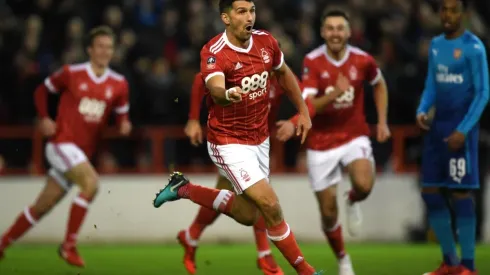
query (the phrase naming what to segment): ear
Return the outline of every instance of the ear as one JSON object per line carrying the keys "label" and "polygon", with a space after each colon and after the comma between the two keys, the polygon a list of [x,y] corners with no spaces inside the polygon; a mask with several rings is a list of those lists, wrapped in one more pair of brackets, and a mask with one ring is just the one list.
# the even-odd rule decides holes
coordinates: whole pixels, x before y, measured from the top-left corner
{"label": "ear", "polygon": [[224,24],[226,25],[230,25],[231,20],[230,19],[229,15],[226,13],[222,13],[221,16],[221,18]]}

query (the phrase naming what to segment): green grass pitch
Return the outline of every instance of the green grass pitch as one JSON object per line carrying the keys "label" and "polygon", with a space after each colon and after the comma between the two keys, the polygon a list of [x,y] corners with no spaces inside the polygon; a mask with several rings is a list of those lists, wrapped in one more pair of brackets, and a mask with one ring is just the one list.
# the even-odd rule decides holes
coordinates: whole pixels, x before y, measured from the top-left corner
{"label": "green grass pitch", "polygon": [[[80,250],[86,261],[87,267],[83,269],[70,267],[58,258],[56,246],[38,245],[17,245],[7,251],[5,259],[0,262],[0,275],[7,275],[135,275],[183,275],[187,274],[181,263],[182,251],[181,247],[176,245],[105,245],[81,246]],[[353,259],[357,275],[418,275],[433,269],[439,264],[439,248],[434,245],[402,245],[350,244],[347,248]],[[198,275],[260,275],[255,262],[256,253],[253,245],[203,245],[199,248],[197,257]],[[335,261],[327,245],[323,244],[303,244],[302,247],[306,257],[316,268],[325,270],[325,275],[337,273]],[[477,250],[477,265],[481,274],[490,274],[490,264],[486,263],[490,258],[490,246],[479,246]],[[276,249],[275,254],[286,274],[296,274],[282,258]]]}

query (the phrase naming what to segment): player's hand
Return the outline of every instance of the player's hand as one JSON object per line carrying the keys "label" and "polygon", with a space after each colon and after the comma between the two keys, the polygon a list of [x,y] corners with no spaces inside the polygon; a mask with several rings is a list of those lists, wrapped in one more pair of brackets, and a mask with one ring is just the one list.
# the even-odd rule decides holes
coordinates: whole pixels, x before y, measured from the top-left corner
{"label": "player's hand", "polygon": [[39,127],[42,134],[47,137],[50,137],[54,135],[56,131],[56,123],[51,118],[47,117],[43,118],[39,121]]}
{"label": "player's hand", "polygon": [[186,125],[184,131],[188,138],[189,138],[192,145],[195,146],[202,144],[203,140],[203,135],[201,126],[199,121],[197,120],[189,120]]}
{"label": "player's hand", "polygon": [[419,113],[416,118],[417,124],[421,129],[425,130],[429,130],[430,128],[428,121],[428,117],[427,114],[423,113]]}
{"label": "player's hand", "polygon": [[120,125],[119,127],[119,131],[122,136],[127,136],[131,133],[132,129],[132,123],[128,120],[123,120]]}
{"label": "player's hand", "polygon": [[243,93],[241,88],[237,86],[232,88],[231,88],[226,91],[227,99],[228,100],[233,103],[239,102],[242,101],[242,95]]}
{"label": "player's hand", "polygon": [[276,125],[278,128],[276,135],[276,138],[280,141],[284,142],[290,139],[295,133],[295,126],[291,121],[287,120],[276,121]]}
{"label": "player's hand", "polygon": [[443,140],[447,143],[449,149],[452,151],[459,151],[464,146],[465,142],[465,135],[462,133],[458,131],[455,131],[447,138]]}
{"label": "player's hand", "polygon": [[377,126],[377,141],[381,143],[385,142],[391,137],[391,133],[387,124],[385,123],[378,123]]}
{"label": "player's hand", "polygon": [[298,116],[298,120],[297,124],[296,133],[297,136],[301,136],[301,143],[302,145],[305,141],[309,131],[311,129],[312,125],[312,123],[308,113],[304,114],[300,113]]}
{"label": "player's hand", "polygon": [[351,85],[349,79],[341,73],[339,73],[337,79],[336,84],[336,88],[341,91],[341,93],[345,92],[346,91],[350,88]]}

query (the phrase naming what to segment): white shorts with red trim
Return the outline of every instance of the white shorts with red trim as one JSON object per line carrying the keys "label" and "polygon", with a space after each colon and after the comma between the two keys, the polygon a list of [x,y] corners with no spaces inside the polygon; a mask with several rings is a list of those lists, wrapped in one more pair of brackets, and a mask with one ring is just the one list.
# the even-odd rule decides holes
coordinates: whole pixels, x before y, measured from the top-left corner
{"label": "white shorts with red trim", "polygon": [[360,136],[347,143],[335,148],[323,151],[307,150],[307,154],[306,154],[309,179],[313,191],[319,192],[339,183],[342,178],[342,166],[346,166],[358,159],[367,159],[371,161],[374,169],[375,163],[372,152],[371,142],[367,136]]}
{"label": "white shorts with red trim", "polygon": [[48,171],[48,175],[52,177],[67,191],[71,185],[68,181],[63,174],[81,163],[89,161],[84,152],[76,145],[73,143],[54,143],[48,142],[45,148],[46,157],[52,168]]}
{"label": "white shorts with red trim", "polygon": [[226,177],[232,184],[237,194],[241,194],[246,189],[263,179],[269,180],[269,157],[270,143],[268,137],[264,142],[259,145],[244,145],[238,144],[218,145],[208,142],[208,152],[212,161],[215,163],[219,170],[220,174]]}

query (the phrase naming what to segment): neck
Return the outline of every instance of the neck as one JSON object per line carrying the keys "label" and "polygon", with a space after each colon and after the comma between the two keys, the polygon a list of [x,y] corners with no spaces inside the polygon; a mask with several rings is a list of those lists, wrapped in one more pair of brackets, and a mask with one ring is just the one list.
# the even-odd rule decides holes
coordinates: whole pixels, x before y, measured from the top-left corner
{"label": "neck", "polygon": [[95,63],[91,61],[90,64],[90,66],[92,70],[97,77],[99,77],[103,75],[106,69],[106,67],[104,66],[100,66]]}
{"label": "neck", "polygon": [[333,52],[327,45],[327,52],[328,56],[329,56],[333,59],[337,61],[339,61],[345,56],[347,47],[343,47],[343,49],[338,52]]}
{"label": "neck", "polygon": [[445,34],[445,38],[448,39],[454,39],[459,37],[463,34],[465,30],[464,28],[462,28],[458,29],[458,30],[451,33],[449,33]]}
{"label": "neck", "polygon": [[233,45],[237,47],[247,49],[250,44],[250,39],[248,39],[244,41],[239,39],[234,35],[233,35],[231,31],[226,30],[225,33],[226,36],[229,42]]}

